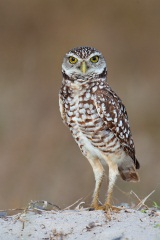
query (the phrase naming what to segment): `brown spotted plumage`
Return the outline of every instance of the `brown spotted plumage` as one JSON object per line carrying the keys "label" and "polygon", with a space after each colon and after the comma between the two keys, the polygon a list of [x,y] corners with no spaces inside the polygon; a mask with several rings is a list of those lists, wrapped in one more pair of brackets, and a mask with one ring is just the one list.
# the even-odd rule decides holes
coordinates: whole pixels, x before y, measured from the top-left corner
{"label": "brown spotted plumage", "polygon": [[105,160],[109,167],[109,182],[107,198],[103,207],[104,210],[110,206],[112,190],[118,174],[120,174],[123,180],[137,182],[139,179],[136,169],[139,169],[139,164],[135,156],[135,149],[126,110],[121,100],[117,95],[110,87],[106,81],[107,71],[106,63],[101,53],[96,50],[96,49],[88,47],[80,47],[72,49],[64,58],[62,68],[63,79],[59,97],[60,110],[63,121],[69,128],[74,138],[83,154],[89,161],[93,169],[96,183],[93,197],[92,206],[94,209],[98,209],[102,208],[99,204],[98,200],[100,187],[103,179],[104,171],[102,164]]}

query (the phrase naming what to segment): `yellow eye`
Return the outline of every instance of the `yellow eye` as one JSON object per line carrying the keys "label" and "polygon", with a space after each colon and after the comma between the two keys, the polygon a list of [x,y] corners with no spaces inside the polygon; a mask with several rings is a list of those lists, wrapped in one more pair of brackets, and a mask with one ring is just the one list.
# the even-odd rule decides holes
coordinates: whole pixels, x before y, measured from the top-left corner
{"label": "yellow eye", "polygon": [[99,60],[99,56],[94,56],[90,58],[90,61],[93,63],[97,63]]}
{"label": "yellow eye", "polygon": [[75,64],[78,60],[78,59],[72,56],[69,57],[69,61],[71,64]]}

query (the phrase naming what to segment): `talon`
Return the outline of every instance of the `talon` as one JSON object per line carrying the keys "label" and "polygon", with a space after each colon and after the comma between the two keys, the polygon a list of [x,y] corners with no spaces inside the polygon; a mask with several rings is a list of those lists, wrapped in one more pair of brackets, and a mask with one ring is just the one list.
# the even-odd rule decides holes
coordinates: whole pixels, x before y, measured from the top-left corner
{"label": "talon", "polygon": [[89,207],[89,211],[98,210],[104,210],[102,205],[96,204],[92,204],[90,208]]}
{"label": "talon", "polygon": [[109,211],[118,212],[122,210],[122,208],[113,206],[112,205],[107,203],[107,205],[106,203],[103,207],[104,211],[107,211],[105,212]]}
{"label": "talon", "polygon": [[90,206],[89,211],[94,211],[95,210],[92,206],[91,208]]}

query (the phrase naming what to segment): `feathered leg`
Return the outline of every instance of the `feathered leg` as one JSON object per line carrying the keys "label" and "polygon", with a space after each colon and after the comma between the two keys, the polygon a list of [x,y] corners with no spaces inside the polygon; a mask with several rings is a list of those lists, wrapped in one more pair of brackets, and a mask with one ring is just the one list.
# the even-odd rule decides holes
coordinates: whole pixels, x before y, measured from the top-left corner
{"label": "feathered leg", "polygon": [[100,189],[102,182],[104,174],[104,169],[99,159],[95,158],[97,159],[89,159],[89,161],[93,169],[94,174],[95,178],[95,187],[93,195],[93,199],[91,204],[91,208],[95,209],[96,210],[100,209],[103,207],[99,206],[99,195]]}
{"label": "feathered leg", "polygon": [[103,209],[106,210],[110,209],[112,210],[119,211],[120,209],[116,207],[112,206],[111,202],[113,189],[114,186],[118,175],[119,173],[118,174],[118,169],[117,164],[113,164],[113,163],[109,165],[109,182],[107,196],[106,200],[103,206]]}

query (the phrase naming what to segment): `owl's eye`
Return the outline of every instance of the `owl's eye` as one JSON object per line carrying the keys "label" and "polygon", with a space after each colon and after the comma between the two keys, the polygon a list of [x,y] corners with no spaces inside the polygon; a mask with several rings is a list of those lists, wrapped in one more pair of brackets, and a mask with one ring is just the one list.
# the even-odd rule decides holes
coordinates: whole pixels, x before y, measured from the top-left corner
{"label": "owl's eye", "polygon": [[69,57],[69,61],[71,64],[75,64],[78,60],[78,59],[72,56]]}
{"label": "owl's eye", "polygon": [[99,60],[99,56],[94,56],[90,58],[90,61],[93,63],[97,63]]}

